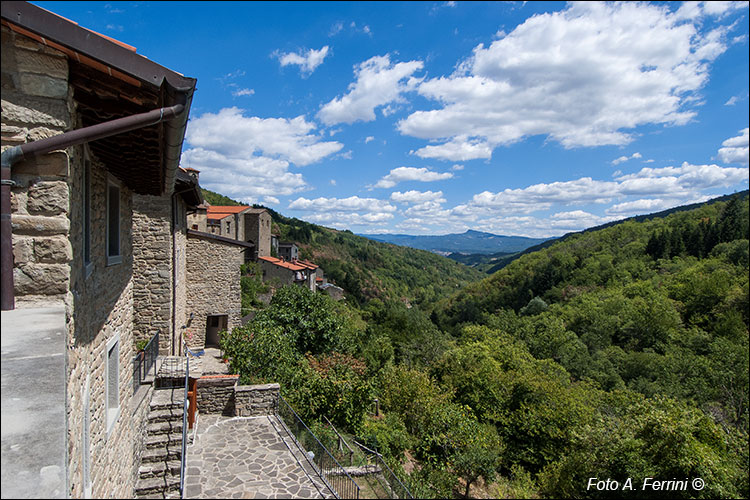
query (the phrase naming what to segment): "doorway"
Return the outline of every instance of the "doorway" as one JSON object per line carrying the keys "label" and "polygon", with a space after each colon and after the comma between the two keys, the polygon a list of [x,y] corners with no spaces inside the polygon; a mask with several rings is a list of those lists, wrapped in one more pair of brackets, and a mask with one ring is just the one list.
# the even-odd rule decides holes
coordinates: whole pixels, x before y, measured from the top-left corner
{"label": "doorway", "polygon": [[227,330],[228,322],[228,315],[208,315],[206,323],[206,329],[205,346],[206,348],[211,347],[219,348],[219,332],[223,330]]}

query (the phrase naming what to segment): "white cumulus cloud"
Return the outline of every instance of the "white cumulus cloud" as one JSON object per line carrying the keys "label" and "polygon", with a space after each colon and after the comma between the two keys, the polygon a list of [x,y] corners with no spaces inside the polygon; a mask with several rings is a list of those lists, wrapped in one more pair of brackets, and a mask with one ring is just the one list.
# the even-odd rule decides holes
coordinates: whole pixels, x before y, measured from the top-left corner
{"label": "white cumulus cloud", "polygon": [[749,129],[746,128],[740,131],[740,135],[726,140],[722,143],[723,147],[718,150],[719,159],[724,163],[736,163],[748,166],[750,160],[749,137]]}
{"label": "white cumulus cloud", "polygon": [[409,181],[431,182],[441,180],[452,178],[453,174],[449,172],[441,173],[435,172],[423,167],[419,168],[415,167],[399,167],[391,170],[374,185],[375,188],[391,188],[400,182]]}
{"label": "white cumulus cloud", "polygon": [[321,107],[317,116],[324,123],[329,126],[339,123],[351,124],[357,121],[375,121],[375,109],[388,104],[403,102],[402,93],[414,89],[420,81],[410,75],[423,68],[423,63],[417,60],[392,64],[388,54],[384,56],[375,56],[355,66],[354,71],[357,80],[349,85],[347,94],[335,98]]}
{"label": "white cumulus cloud", "polygon": [[435,192],[429,191],[422,192],[414,190],[403,192],[395,192],[391,193],[390,200],[402,203],[416,203],[414,204],[429,202],[436,202],[441,203],[446,201],[443,197],[443,192],[439,191]]}
{"label": "white cumulus cloud", "polygon": [[439,103],[438,109],[414,112],[397,124],[402,134],[442,143],[428,145],[415,152],[418,156],[456,161],[491,157],[492,149],[536,135],[545,135],[567,148],[628,144],[633,138],[633,129],[644,124],[684,125],[694,117],[700,91],[707,81],[711,62],[726,49],[727,25],[708,30],[701,21],[702,16],[722,14],[711,2],[701,4],[696,12],[671,13],[668,5],[627,2],[617,3],[584,2],[571,4],[563,11],[532,16],[508,34],[502,33],[488,46],[479,44],[453,75],[424,80],[417,89],[420,94]]}
{"label": "white cumulus cloud", "polygon": [[298,65],[303,76],[311,74],[316,68],[322,64],[329,51],[329,47],[327,45],[318,50],[312,49],[298,53],[282,53],[277,51],[272,54],[278,58],[281,66]]}
{"label": "white cumulus cloud", "polygon": [[222,109],[217,113],[206,113],[189,121],[186,133],[186,145],[182,157],[182,164],[199,170],[201,184],[213,190],[248,203],[256,202],[262,197],[287,196],[308,188],[301,174],[289,172],[290,165],[304,166],[318,161],[341,150],[343,145],[337,142],[321,140],[319,136],[314,134],[315,125],[305,120],[302,115],[292,119],[280,118],[244,117],[243,110],[234,107]]}

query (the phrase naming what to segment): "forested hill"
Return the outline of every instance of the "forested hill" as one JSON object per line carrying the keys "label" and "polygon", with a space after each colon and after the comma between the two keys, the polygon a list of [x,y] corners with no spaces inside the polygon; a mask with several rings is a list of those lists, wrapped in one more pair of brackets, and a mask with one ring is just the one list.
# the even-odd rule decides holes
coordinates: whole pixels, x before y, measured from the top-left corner
{"label": "forested hill", "polygon": [[747,252],[748,214],[748,191],[710,201],[688,210],[674,210],[664,218],[655,214],[634,218],[596,230],[570,234],[552,243],[549,247],[524,255],[493,275],[464,289],[441,305],[438,326],[450,329],[463,322],[475,322],[486,313],[491,313],[501,308],[508,308],[518,311],[534,297],[539,297],[547,303],[565,303],[579,295],[639,281],[662,283],[684,268],[695,266],[701,260],[712,260],[731,254],[733,259],[741,259],[734,264],[747,266],[747,260],[742,259],[743,247]]}
{"label": "forested hill", "polygon": [[[338,231],[294,218],[286,217],[267,207],[261,207],[267,209],[272,217],[275,231],[279,234],[282,241],[294,241],[300,248],[301,258],[311,260],[322,267],[329,280],[342,287],[355,302],[362,305],[375,298],[385,301],[397,301],[412,305],[417,305],[428,311],[437,300],[447,297],[469,283],[480,280],[485,274],[431,252],[375,241],[355,235],[350,231]],[[222,195],[203,189],[204,198],[210,203],[224,205],[241,204]]]}

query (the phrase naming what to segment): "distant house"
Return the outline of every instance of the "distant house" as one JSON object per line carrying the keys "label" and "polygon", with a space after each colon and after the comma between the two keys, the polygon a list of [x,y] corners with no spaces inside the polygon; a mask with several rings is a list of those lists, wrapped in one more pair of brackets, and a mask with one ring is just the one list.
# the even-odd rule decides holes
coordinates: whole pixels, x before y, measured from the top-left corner
{"label": "distant house", "polygon": [[298,248],[296,244],[292,242],[278,242],[278,256],[283,259],[287,261],[292,261],[298,259]]}
{"label": "distant house", "polygon": [[[173,326],[154,323],[141,331],[136,308],[160,310],[167,307],[146,290],[180,279],[181,256],[156,263],[160,256],[140,253],[138,238],[162,238],[165,249],[184,235],[184,227],[170,227],[179,212],[199,201],[186,193],[175,195],[175,184],[193,184],[177,167],[196,81],[138,55],[135,49],[26,2],[2,2],[2,144],[3,148],[2,293],[2,451],[3,497],[82,498],[88,497],[133,498],[144,424],[144,404],[133,396],[133,364],[135,335],[147,335],[151,329],[169,329]],[[153,233],[136,236],[133,228],[148,201],[153,201]],[[156,273],[141,272],[142,262],[156,265]],[[163,348],[171,349],[171,334]]]}
{"label": "distant house", "polygon": [[304,264],[299,261],[285,261],[284,259],[271,257],[259,257],[258,261],[260,262],[264,281],[272,281],[277,280],[281,285],[294,284],[306,287],[311,291],[315,291],[316,283],[316,269],[319,267],[308,263]]}
{"label": "distant house", "polygon": [[220,206],[204,204],[194,213],[189,216],[188,223],[192,229],[217,235],[251,244],[252,248],[245,253],[245,261],[254,261],[260,256],[271,256],[271,217],[266,209],[256,209],[249,206]]}

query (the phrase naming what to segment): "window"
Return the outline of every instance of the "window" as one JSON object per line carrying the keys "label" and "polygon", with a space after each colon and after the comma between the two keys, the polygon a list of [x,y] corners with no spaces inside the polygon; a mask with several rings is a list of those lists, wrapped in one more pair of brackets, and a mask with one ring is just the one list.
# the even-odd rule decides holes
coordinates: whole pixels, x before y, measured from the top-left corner
{"label": "window", "polygon": [[82,224],[83,238],[83,255],[84,273],[87,277],[91,272],[92,268],[91,253],[91,165],[89,159],[85,158],[84,162],[83,177],[83,219]]}
{"label": "window", "polygon": [[107,189],[107,228],[106,232],[107,240],[107,265],[117,264],[122,262],[122,257],[120,251],[120,186],[110,179]]}
{"label": "window", "polygon": [[120,408],[119,397],[119,334],[115,337],[107,342],[105,365],[106,376],[105,379],[106,384],[105,389],[106,414],[107,424],[107,436],[109,436],[119,415]]}

